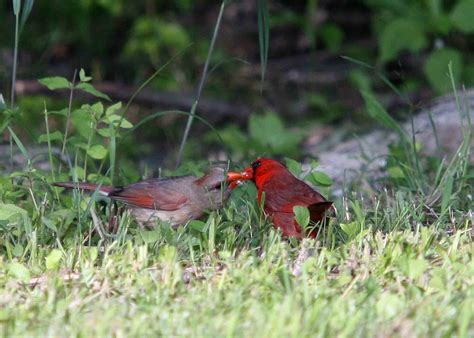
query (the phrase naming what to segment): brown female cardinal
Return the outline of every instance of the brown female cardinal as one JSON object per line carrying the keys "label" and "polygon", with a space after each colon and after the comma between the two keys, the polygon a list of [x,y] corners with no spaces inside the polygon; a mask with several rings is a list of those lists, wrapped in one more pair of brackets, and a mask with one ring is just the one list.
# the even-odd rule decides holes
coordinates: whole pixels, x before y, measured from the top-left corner
{"label": "brown female cardinal", "polygon": [[[131,210],[131,214],[141,226],[154,226],[158,220],[169,222],[174,227],[184,224],[191,220],[199,218],[204,214],[205,210],[212,210],[220,208],[229,196],[231,190],[225,186],[226,177],[224,169],[214,166],[209,173],[201,177],[191,176],[183,176],[143,180],[123,187],[101,186],[90,183],[57,182],[52,184],[59,187],[74,188],[92,191],[96,190],[102,195],[124,203]],[[233,183],[230,177],[228,182]]]}
{"label": "brown female cardinal", "polygon": [[[295,219],[293,208],[295,206],[300,206],[307,207],[310,213],[310,220],[313,222],[319,222],[326,218],[325,212],[332,207],[332,202],[326,200],[323,196],[308,185],[294,176],[283,164],[275,160],[264,158],[259,158],[241,173],[232,172],[228,173],[233,179],[232,185],[237,181],[252,180],[256,185],[258,192],[257,198],[260,204],[264,200],[263,208],[266,215],[270,217],[275,227],[281,229],[284,236],[288,237],[293,236],[299,239],[302,239],[302,229]],[[307,234],[314,238],[317,234],[317,229],[314,229]]]}

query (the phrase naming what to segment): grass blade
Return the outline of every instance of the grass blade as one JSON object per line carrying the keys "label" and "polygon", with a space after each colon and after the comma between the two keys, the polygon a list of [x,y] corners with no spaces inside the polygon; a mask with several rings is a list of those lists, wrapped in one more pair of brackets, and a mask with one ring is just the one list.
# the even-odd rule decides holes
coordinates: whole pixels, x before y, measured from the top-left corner
{"label": "grass blade", "polygon": [[16,80],[17,66],[18,54],[19,32],[19,13],[21,5],[21,1],[19,0],[13,0],[13,6],[15,17],[15,31],[14,50],[12,70],[11,93],[10,103],[11,107],[13,107],[15,102],[15,88]]}
{"label": "grass blade", "polygon": [[10,127],[8,127],[9,132],[24,157],[27,161],[29,167],[31,164],[31,159],[26,149],[21,141]]}
{"label": "grass blade", "polygon": [[21,16],[20,25],[20,35],[28,18],[32,10],[34,4],[34,0],[25,0],[24,5]]}
{"label": "grass blade", "polygon": [[195,114],[197,106],[199,102],[204,85],[206,79],[211,58],[214,48],[217,37],[220,27],[226,3],[224,0],[221,5],[220,10],[218,16],[209,48],[203,71],[201,77],[195,101],[191,109],[187,122],[178,154],[176,162],[176,168],[179,167],[182,157],[182,156],[189,134]]}
{"label": "grass blade", "polygon": [[19,15],[21,8],[21,0],[12,0],[13,6],[14,15],[17,16]]}
{"label": "grass blade", "polygon": [[262,88],[264,80],[267,64],[268,57],[269,37],[269,17],[267,4],[266,0],[257,0],[257,12],[258,20],[259,42],[260,55],[261,67],[261,76]]}
{"label": "grass blade", "polygon": [[448,208],[450,200],[452,197],[452,191],[454,180],[453,176],[448,176],[444,186],[442,197],[441,206],[441,215],[444,215]]}
{"label": "grass blade", "polygon": [[393,130],[405,138],[404,132],[400,126],[388,113],[385,109],[376,99],[373,94],[367,91],[361,91],[361,94],[364,100],[369,116],[380,123],[387,128]]}
{"label": "grass blade", "polygon": [[348,56],[342,55],[341,58],[348,61],[360,66],[364,67],[365,68],[372,69],[373,71],[374,67],[373,66],[369,64],[354,58]]}

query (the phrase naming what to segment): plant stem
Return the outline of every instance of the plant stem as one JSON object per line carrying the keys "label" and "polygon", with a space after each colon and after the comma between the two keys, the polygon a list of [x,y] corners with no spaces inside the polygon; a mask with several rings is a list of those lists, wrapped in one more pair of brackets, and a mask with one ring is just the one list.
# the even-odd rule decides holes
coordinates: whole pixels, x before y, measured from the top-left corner
{"label": "plant stem", "polygon": [[[71,114],[73,97],[74,92],[75,82],[77,74],[77,69],[74,70],[73,78],[71,84],[70,94],[69,97],[67,115],[66,119],[66,123],[63,141],[61,153],[61,157],[64,155],[66,146],[69,128]],[[62,163],[60,160],[59,165],[58,173],[59,172],[60,174],[62,167]]]}
{"label": "plant stem", "polygon": [[196,113],[196,109],[199,102],[204,85],[206,79],[209,66],[214,47],[216,41],[224,11],[225,7],[225,1],[223,1],[221,5],[220,9],[214,30],[210,46],[208,52],[204,67],[198,88],[196,99],[191,109],[187,122],[178,154],[176,164],[176,168],[180,165],[184,148],[186,144],[192,124],[194,117]]}
{"label": "plant stem", "polygon": [[12,73],[11,94],[10,103],[11,107],[13,107],[15,102],[15,85],[16,81],[17,65],[18,53],[19,33],[19,13],[15,15],[15,34],[14,49]]}

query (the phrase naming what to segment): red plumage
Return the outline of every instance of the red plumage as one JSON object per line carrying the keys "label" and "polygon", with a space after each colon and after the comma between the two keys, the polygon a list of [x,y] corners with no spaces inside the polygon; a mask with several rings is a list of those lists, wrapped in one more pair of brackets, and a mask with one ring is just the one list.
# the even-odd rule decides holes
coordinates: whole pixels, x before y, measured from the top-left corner
{"label": "red plumage", "polygon": [[[266,158],[260,158],[253,162],[251,166],[242,172],[240,179],[245,180],[253,180],[258,190],[258,199],[259,203],[264,202],[263,208],[266,215],[270,217],[275,227],[281,229],[284,236],[293,236],[299,239],[302,238],[302,229],[295,219],[293,208],[297,206],[307,207],[310,213],[310,218],[312,222],[320,222],[326,218],[325,214],[327,210],[331,208],[332,202],[326,200],[322,195],[307,184],[297,178],[282,164],[278,161]],[[315,238],[319,230],[317,228],[309,232],[308,236]]]}

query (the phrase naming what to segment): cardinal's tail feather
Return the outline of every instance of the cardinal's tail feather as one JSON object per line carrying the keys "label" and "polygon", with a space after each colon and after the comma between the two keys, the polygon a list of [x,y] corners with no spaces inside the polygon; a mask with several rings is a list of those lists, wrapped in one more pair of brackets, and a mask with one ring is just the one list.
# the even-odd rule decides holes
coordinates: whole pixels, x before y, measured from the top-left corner
{"label": "cardinal's tail feather", "polygon": [[84,182],[55,182],[51,185],[72,189],[81,189],[89,191],[94,191],[98,190],[99,193],[105,196],[107,196],[111,193],[116,191],[118,189],[111,186],[107,186],[90,183]]}
{"label": "cardinal's tail feather", "polygon": [[320,202],[312,204],[308,206],[308,209],[310,213],[311,220],[315,222],[322,221],[325,215],[326,215],[326,211],[331,210],[329,209],[334,209],[333,204],[333,202],[329,201],[323,201],[325,202]]}
{"label": "cardinal's tail feather", "polygon": [[323,202],[319,202],[309,205],[308,208],[310,212],[315,212],[322,213],[328,210],[333,206],[333,202],[331,201],[325,201]]}

